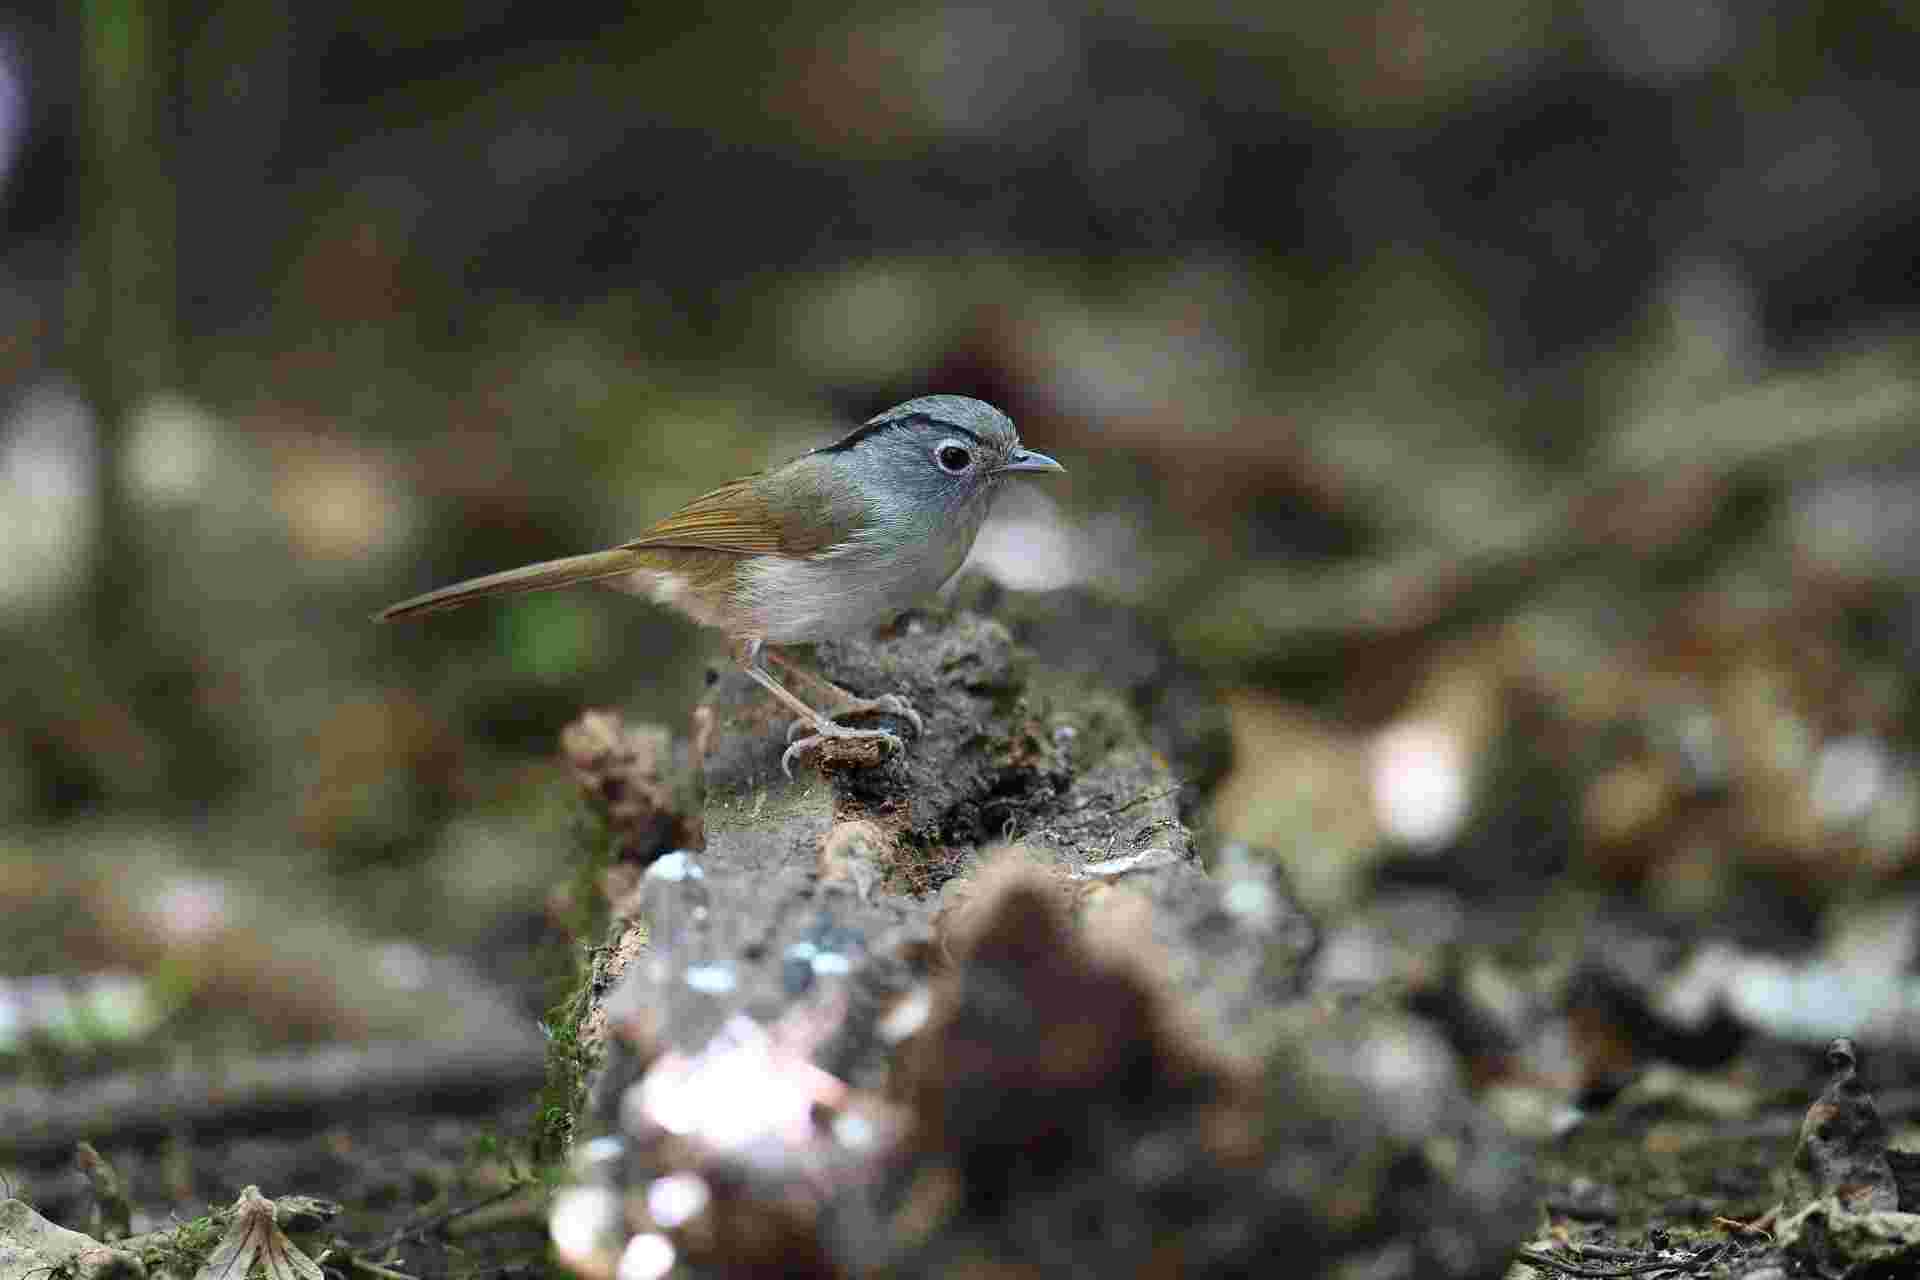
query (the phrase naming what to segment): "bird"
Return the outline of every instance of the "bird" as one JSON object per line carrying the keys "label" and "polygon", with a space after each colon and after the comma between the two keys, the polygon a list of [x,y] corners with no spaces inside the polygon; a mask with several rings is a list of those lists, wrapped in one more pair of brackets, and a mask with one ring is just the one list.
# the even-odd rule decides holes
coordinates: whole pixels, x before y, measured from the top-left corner
{"label": "bird", "polygon": [[[768,660],[798,672],[775,648],[854,634],[889,620],[941,587],[963,564],[1003,482],[1011,474],[1065,472],[1059,461],[1023,445],[1012,419],[988,402],[940,393],[911,399],[884,411],[833,441],[771,469],[735,479],[695,498],[632,539],[613,548],[522,566],[435,589],[394,604],[375,616],[382,623],[414,618],[488,598],[596,582],[639,594],[723,633],[741,670],[797,716],[780,766],[789,778],[794,760],[832,740],[869,739],[896,753],[905,744],[889,730],[849,728],[801,699],[766,670]],[[836,698],[838,718],[890,713],[923,733],[924,722],[904,697],[891,693],[864,699],[815,676]]]}

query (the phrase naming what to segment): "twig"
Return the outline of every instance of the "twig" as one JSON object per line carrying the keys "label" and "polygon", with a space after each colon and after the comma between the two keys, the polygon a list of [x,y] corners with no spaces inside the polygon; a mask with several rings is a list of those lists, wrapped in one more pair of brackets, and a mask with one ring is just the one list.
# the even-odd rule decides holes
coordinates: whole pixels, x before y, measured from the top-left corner
{"label": "twig", "polygon": [[1605,1260],[1639,1260],[1645,1257],[1646,1250],[1588,1243],[1566,1245],[1580,1258],[1595,1258]]}
{"label": "twig", "polygon": [[[1105,817],[1111,817],[1142,804],[1176,794],[1188,784],[1182,781],[1177,781],[1172,785],[1159,791],[1144,793],[1124,803],[1107,809],[1100,813],[1091,815],[1089,820]],[[1095,797],[1064,811],[1066,815],[1078,813],[1099,802],[1102,797]],[[1086,824],[1084,823],[1071,824],[1076,827]]]}
{"label": "twig", "polygon": [[356,1252],[347,1252],[344,1261],[348,1268],[381,1278],[381,1280],[417,1280],[413,1276],[372,1262]]}
{"label": "twig", "polygon": [[410,1238],[421,1238],[430,1233],[437,1232],[455,1219],[473,1213],[509,1198],[523,1191],[534,1183],[523,1182],[510,1185],[469,1204],[454,1207],[414,1225],[403,1227],[395,1231],[378,1247],[370,1251],[375,1256],[385,1257],[403,1241]]}
{"label": "twig", "polygon": [[1729,1232],[1745,1235],[1757,1235],[1763,1237],[1770,1243],[1774,1240],[1770,1227],[1774,1225],[1777,1214],[1775,1210],[1770,1210],[1759,1218],[1749,1222],[1717,1215],[1712,1220],[1713,1225]]}
{"label": "twig", "polygon": [[1530,1266],[1570,1276],[1591,1278],[1597,1280],[1668,1270],[1689,1270],[1710,1260],[1720,1252],[1717,1246],[1709,1250],[1701,1250],[1686,1258],[1650,1261],[1612,1269],[1594,1269],[1563,1261],[1549,1255],[1522,1248],[1514,1251],[1518,1260]]}
{"label": "twig", "polygon": [[463,1023],[475,1029],[465,1037],[423,1041],[395,1040],[250,1055],[224,1061],[220,1070],[127,1072],[63,1086],[0,1083],[0,1152],[10,1158],[53,1149],[67,1149],[90,1133],[113,1132],[117,1138],[189,1128],[197,1132],[246,1122],[253,1114],[299,1107],[321,1112],[406,1105],[426,1094],[441,1096],[452,1081],[462,1097],[492,1099],[536,1086],[546,1077],[545,1048],[518,1019],[504,1019],[490,995]]}

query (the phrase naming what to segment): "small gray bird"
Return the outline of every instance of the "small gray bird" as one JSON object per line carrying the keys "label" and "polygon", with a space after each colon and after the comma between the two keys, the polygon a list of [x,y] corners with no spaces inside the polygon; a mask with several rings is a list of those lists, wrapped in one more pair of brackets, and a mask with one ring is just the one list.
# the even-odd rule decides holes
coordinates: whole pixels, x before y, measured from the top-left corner
{"label": "small gray bird", "polygon": [[[1010,418],[989,404],[962,396],[934,395],[898,404],[836,441],[771,470],[740,478],[695,499],[627,543],[608,550],[529,565],[448,586],[398,603],[378,615],[383,622],[413,617],[488,597],[595,582],[642,594],[728,636],[742,670],[800,718],[781,763],[790,776],[792,759],[832,739],[865,738],[899,750],[901,741],[885,730],[849,729],[801,700],[765,671],[767,658],[794,669],[767,647],[814,642],[869,629],[936,591],[965,561],[1002,478],[1012,473],[1065,471],[1054,459],[1024,447]],[[923,728],[915,710],[897,694],[862,699],[821,680],[837,699],[840,718],[884,711]]]}

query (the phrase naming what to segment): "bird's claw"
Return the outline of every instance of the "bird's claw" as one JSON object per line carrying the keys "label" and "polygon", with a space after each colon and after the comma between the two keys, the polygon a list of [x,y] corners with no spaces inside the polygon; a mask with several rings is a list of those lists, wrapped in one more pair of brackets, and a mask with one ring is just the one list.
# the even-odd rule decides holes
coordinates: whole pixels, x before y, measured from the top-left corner
{"label": "bird's claw", "polygon": [[887,748],[890,754],[904,749],[904,743],[897,735],[885,730],[866,730],[848,729],[823,719],[818,725],[810,725],[805,721],[795,722],[801,726],[815,728],[815,732],[789,744],[781,758],[781,766],[784,776],[792,780],[792,760],[820,747],[831,740],[866,739],[879,741]]}
{"label": "bird's claw", "polygon": [[[924,735],[924,720],[908,700],[899,694],[886,694],[878,697],[860,700],[836,712],[836,719],[851,716],[875,714],[890,714],[908,722],[916,736]],[[819,732],[819,722],[804,718],[791,721],[787,731],[787,741],[792,744],[803,734]]]}
{"label": "bird's claw", "polygon": [[906,698],[898,694],[886,694],[869,700],[869,706],[862,710],[871,710],[893,715],[903,719],[911,725],[916,736],[924,734],[924,724],[921,716]]}

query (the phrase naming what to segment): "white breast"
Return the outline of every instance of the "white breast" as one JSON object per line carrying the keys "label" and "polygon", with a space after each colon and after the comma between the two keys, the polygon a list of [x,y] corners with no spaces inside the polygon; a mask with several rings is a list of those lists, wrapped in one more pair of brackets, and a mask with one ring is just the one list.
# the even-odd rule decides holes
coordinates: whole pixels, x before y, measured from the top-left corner
{"label": "white breast", "polygon": [[882,555],[858,541],[811,560],[766,556],[751,558],[742,568],[738,604],[741,611],[753,620],[767,644],[802,644],[868,629],[931,597],[960,566],[973,539],[973,529],[964,529],[933,543],[923,542]]}

